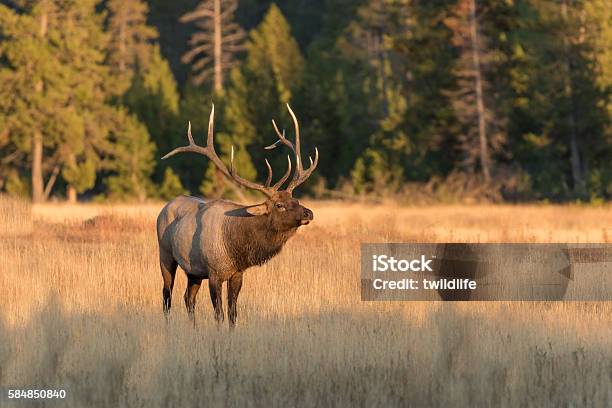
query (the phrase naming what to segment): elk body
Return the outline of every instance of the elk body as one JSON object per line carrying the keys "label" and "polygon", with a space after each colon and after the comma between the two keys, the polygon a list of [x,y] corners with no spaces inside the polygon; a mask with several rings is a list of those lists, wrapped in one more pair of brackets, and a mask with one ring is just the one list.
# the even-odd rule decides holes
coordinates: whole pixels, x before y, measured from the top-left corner
{"label": "elk body", "polygon": [[215,152],[213,141],[214,105],[209,120],[207,143],[205,147],[196,145],[191,134],[191,124],[188,130],[189,145],[177,148],[163,157],[167,158],[181,152],[194,152],[207,156],[226,177],[239,185],[262,192],[268,198],[265,202],[255,205],[245,206],[224,199],[206,200],[193,197],[181,196],[169,202],[161,211],[157,220],[157,229],[163,285],[163,307],[165,314],[169,313],[176,270],[178,265],[187,273],[188,283],[184,298],[188,313],[193,320],[197,295],[203,280],[207,279],[216,320],[220,322],[224,319],[222,304],[222,283],[227,282],[228,317],[231,325],[235,324],[237,313],[237,300],[242,284],[243,272],[251,266],[260,265],[275,256],[300,226],[308,224],[313,218],[313,212],[301,205],[292,195],[293,190],[310,176],[318,164],[318,150],[315,149],[315,160],[310,159],[310,167],[304,171],[301,161],[299,127],[298,122],[291,108],[287,105],[293,120],[296,136],[295,146],[280,132],[273,121],[279,140],[265,149],[271,149],[283,144],[290,148],[296,159],[296,170],[285,191],[280,189],[290,176],[292,164],[288,155],[288,169],[282,178],[271,187],[272,169],[267,160],[268,176],[265,185],[250,182],[237,175],[233,165],[233,149],[229,171]]}

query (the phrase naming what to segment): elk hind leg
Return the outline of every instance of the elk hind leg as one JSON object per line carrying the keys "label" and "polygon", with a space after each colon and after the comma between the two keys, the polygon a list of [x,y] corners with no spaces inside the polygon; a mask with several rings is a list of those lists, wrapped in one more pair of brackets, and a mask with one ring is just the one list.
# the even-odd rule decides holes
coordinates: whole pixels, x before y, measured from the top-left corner
{"label": "elk hind leg", "polygon": [[167,316],[170,310],[171,306],[171,300],[177,266],[177,262],[170,256],[165,256],[161,255],[160,258],[160,264],[164,286],[162,291],[163,297],[163,309],[166,316]]}
{"label": "elk hind leg", "polygon": [[189,318],[195,323],[195,313],[196,297],[198,292],[200,288],[202,279],[188,276],[188,282],[184,297],[185,303]]}

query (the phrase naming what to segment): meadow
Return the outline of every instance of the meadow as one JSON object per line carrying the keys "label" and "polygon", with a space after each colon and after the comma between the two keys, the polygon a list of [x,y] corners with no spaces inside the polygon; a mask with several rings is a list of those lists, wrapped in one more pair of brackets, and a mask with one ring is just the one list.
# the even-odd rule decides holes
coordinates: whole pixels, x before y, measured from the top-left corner
{"label": "meadow", "polygon": [[239,302],[238,326],[233,330],[215,323],[207,289],[199,291],[195,328],[188,319],[182,299],[187,279],[179,269],[170,319],[166,323],[162,311],[162,288],[154,220],[163,203],[139,206],[121,205],[36,205],[0,197],[0,387],[67,388],[68,399],[48,406],[178,407],[223,406],[609,406],[612,402],[612,302],[361,302],[359,284],[359,243],[364,242],[612,242],[612,207],[483,205],[410,207],[304,201],[316,213],[314,223],[300,229],[277,257],[264,266],[247,271]]}

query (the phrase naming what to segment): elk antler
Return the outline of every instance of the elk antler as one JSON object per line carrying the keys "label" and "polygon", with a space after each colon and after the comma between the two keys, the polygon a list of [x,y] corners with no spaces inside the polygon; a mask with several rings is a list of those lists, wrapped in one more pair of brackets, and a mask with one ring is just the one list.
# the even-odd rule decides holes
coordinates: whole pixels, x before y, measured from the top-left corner
{"label": "elk antler", "polygon": [[189,121],[187,136],[190,145],[176,148],[161,158],[166,159],[182,152],[192,152],[204,155],[209,158],[226,177],[239,185],[251,189],[259,191],[263,193],[270,198],[274,196],[280,187],[287,179],[291,172],[291,161],[288,155],[288,169],[283,177],[270,188],[272,177],[272,170],[266,159],[266,163],[268,168],[268,177],[265,185],[258,184],[241,178],[236,172],[234,165],[234,149],[232,145],[231,154],[231,163],[229,171],[216,153],[214,146],[213,136],[214,120],[214,105],[213,105],[209,119],[207,141],[206,147],[199,146],[195,143],[191,131],[191,124]]}
{"label": "elk antler", "polygon": [[296,161],[296,169],[293,178],[286,189],[286,191],[290,193],[298,186],[308,179],[317,166],[319,157],[317,148],[315,146],[315,158],[314,162],[309,155],[310,165],[309,167],[305,172],[302,165],[300,146],[300,136],[298,120],[297,119],[289,104],[286,104],[293,121],[296,135],[295,145],[286,138],[284,130],[280,132],[274,120],[271,120],[276,133],[279,138],[275,143],[264,148],[267,149],[275,149],[278,145],[283,144],[289,147],[295,155]]}

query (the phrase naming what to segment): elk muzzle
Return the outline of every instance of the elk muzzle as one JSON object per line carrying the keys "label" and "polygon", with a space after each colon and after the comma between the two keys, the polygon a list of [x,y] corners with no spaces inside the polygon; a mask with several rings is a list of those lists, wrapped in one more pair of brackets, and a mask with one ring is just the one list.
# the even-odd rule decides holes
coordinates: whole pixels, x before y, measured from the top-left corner
{"label": "elk muzzle", "polygon": [[305,225],[309,224],[309,222],[313,220],[314,216],[313,212],[309,209],[307,208],[303,208],[303,211],[302,216],[300,220],[300,225]]}

